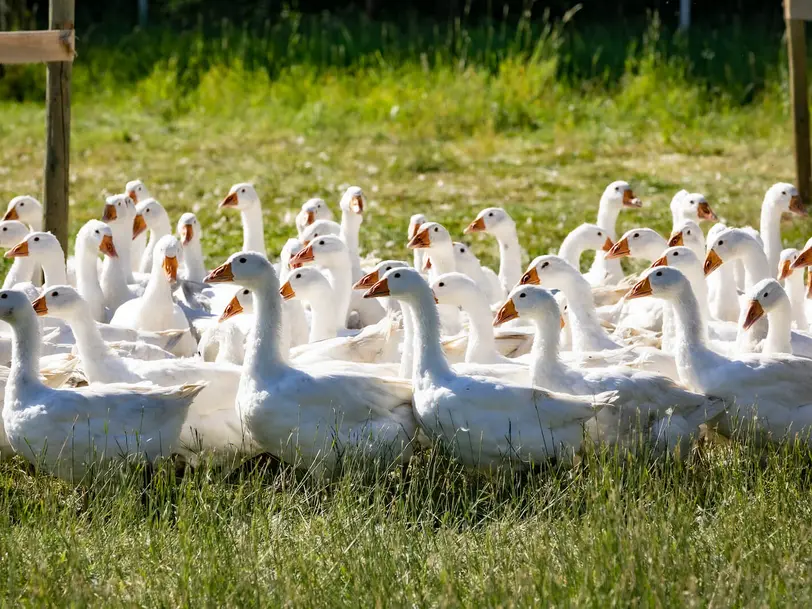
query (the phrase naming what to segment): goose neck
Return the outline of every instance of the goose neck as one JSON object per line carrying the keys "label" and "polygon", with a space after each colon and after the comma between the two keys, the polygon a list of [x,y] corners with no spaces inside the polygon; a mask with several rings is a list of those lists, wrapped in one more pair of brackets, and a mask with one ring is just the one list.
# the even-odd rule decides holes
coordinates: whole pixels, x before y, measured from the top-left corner
{"label": "goose neck", "polygon": [[185,271],[186,279],[198,283],[202,283],[206,275],[206,271],[202,251],[201,245],[199,241],[193,241],[184,247],[184,251],[183,263]]}
{"label": "goose neck", "polygon": [[535,329],[535,336],[531,351],[531,384],[535,386],[546,387],[559,384],[566,371],[565,366],[559,356],[559,349],[560,327],[557,319],[541,319],[536,317],[531,320]]}
{"label": "goose neck", "polygon": [[[402,313],[403,335],[403,342],[401,348],[401,358],[399,372],[399,376],[403,378],[412,378],[416,376],[417,372],[414,368],[415,337],[413,316],[414,314],[412,307],[408,303],[403,302],[401,308]],[[389,300],[395,301],[394,297]]]}
{"label": "goose neck", "polygon": [[88,316],[87,312],[83,309],[67,319],[75,338],[76,346],[84,370],[91,382],[120,382],[126,379],[121,375],[122,367],[120,358],[109,349],[102,336],[96,323]]}
{"label": "goose neck", "polygon": [[675,299],[670,302],[674,313],[677,336],[676,343],[676,360],[681,381],[691,389],[701,391],[706,384],[703,380],[707,374],[712,374],[717,367],[725,362],[726,358],[710,350],[706,345],[704,324],[701,318],[698,302],[690,285],[686,284],[680,291]]}
{"label": "goose neck", "polygon": [[262,211],[260,206],[256,205],[247,208],[241,211],[241,218],[243,226],[243,251],[252,251],[266,254],[266,249],[264,239],[264,228]]}
{"label": "goose neck", "polygon": [[454,272],[457,270],[453,252],[453,245],[449,244],[445,244],[437,246],[433,246],[427,249],[431,264],[430,277],[434,278],[447,273]]}
{"label": "goose neck", "polygon": [[346,211],[342,211],[340,226],[340,237],[347,247],[350,253],[357,257],[359,250],[359,244],[360,228],[362,221],[362,216]]}
{"label": "goose neck", "polygon": [[153,307],[157,308],[159,307],[163,308],[168,304],[172,307],[173,303],[170,283],[165,274],[162,264],[157,264],[154,260],[152,270],[147,284],[144,291],[142,298]]}
{"label": "goose neck", "polygon": [[18,283],[31,281],[36,267],[35,261],[29,257],[16,257],[9,271],[4,279],[2,289],[10,289]]}
{"label": "goose neck", "polygon": [[[124,274],[124,281],[129,284],[134,282],[131,269],[132,241],[132,223],[123,222],[110,224],[113,235],[113,241],[117,254],[116,258],[120,261],[121,270]],[[105,265],[109,264],[110,258],[105,259]]]}
{"label": "goose neck", "polygon": [[577,233],[572,232],[565,237],[560,246],[558,256],[563,259],[575,269],[580,269],[580,258],[586,248],[583,241]]}
{"label": "goose neck", "polygon": [[796,271],[785,280],[784,287],[791,305],[792,319],[797,329],[807,331],[808,325],[805,308],[805,288],[803,274]]}
{"label": "goose neck", "polygon": [[415,351],[414,353],[413,382],[419,383],[421,379],[426,377],[437,380],[450,378],[454,375],[443,353],[440,340],[440,322],[438,310],[432,293],[429,288],[426,286],[417,293],[410,295],[408,303],[412,306]]}
{"label": "goose neck", "polygon": [[[748,289],[758,282],[772,276],[769,263],[765,251],[761,249],[755,241],[746,243],[741,256],[745,269],[748,280],[749,280],[746,286]],[[776,270],[778,265],[776,258]]]}
{"label": "goose neck", "polygon": [[468,342],[466,350],[465,361],[471,363],[489,363],[498,359],[490,309],[484,295],[480,292],[476,294],[470,294],[462,307],[469,317],[469,331]]}
{"label": "goose neck", "polygon": [[265,277],[256,288],[252,287],[256,321],[250,332],[246,345],[243,372],[253,378],[276,376],[281,375],[289,369],[280,351],[282,301],[279,292],[279,283],[274,273],[270,270]]}
{"label": "goose neck", "polygon": [[63,285],[67,284],[67,277],[64,256],[55,252],[51,252],[41,257],[38,261],[42,267],[44,275],[44,287],[50,287],[54,285]]}
{"label": "goose neck", "polygon": [[511,226],[500,230],[497,236],[497,240],[500,252],[499,277],[501,283],[507,294],[519,282],[522,274],[521,255],[520,245],[515,227]]}
{"label": "goose neck", "polygon": [[330,285],[335,304],[335,307],[330,307],[334,310],[335,324],[338,329],[345,328],[348,314],[349,315],[352,296],[352,267],[349,260],[345,260],[341,262],[330,263],[324,266],[325,273]]}
{"label": "goose neck", "polygon": [[345,326],[342,322],[339,326],[338,318],[331,304],[333,300],[330,296],[332,289],[331,285],[327,285],[325,290],[319,290],[323,293],[309,295],[307,299],[311,309],[311,324],[309,338],[309,342],[311,343],[336,337],[340,329]]}
{"label": "goose neck", "polygon": [[762,205],[760,220],[760,234],[764,244],[764,251],[771,270],[777,268],[780,255],[782,248],[780,223],[782,211],[770,201],[765,199]]}
{"label": "goose neck", "polygon": [[578,272],[577,276],[573,275],[562,287],[569,305],[573,346],[575,351],[591,351],[617,347],[608,337],[600,324],[592,298],[591,289],[585,279]]}
{"label": "goose neck", "polygon": [[792,354],[791,341],[791,332],[792,316],[791,305],[788,298],[784,297],[779,300],[771,310],[767,313],[768,323],[767,335],[763,347],[762,353],[767,354],[783,353],[788,354]]}
{"label": "goose neck", "polygon": [[[39,368],[41,333],[39,322],[32,309],[29,305],[30,315],[21,315],[12,326],[12,359],[9,374],[7,393],[17,391],[25,387],[34,387],[42,385],[39,376]],[[8,398],[5,405],[9,405]]]}
{"label": "goose neck", "polygon": [[616,232],[616,226],[618,217],[620,212],[620,208],[610,203],[602,198],[599,207],[597,219],[596,223],[600,228],[609,232],[612,239],[614,240]]}

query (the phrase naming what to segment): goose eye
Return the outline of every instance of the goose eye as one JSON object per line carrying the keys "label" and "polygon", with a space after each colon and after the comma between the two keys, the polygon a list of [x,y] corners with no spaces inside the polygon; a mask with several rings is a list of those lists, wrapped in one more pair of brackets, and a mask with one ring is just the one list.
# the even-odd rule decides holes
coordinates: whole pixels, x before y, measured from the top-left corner
{"label": "goose eye", "polygon": [[460,253],[465,253],[465,249],[464,248],[460,248]]}
{"label": "goose eye", "polygon": [[56,291],[52,293],[53,298],[54,297],[58,297],[59,294],[58,291]]}
{"label": "goose eye", "polygon": [[439,231],[438,227],[435,227],[434,230],[434,232],[439,232]]}
{"label": "goose eye", "polygon": [[765,292],[763,296],[766,298],[767,296],[768,298],[769,293],[767,292]]}
{"label": "goose eye", "polygon": [[[95,234],[98,234],[96,235],[100,234],[99,230],[95,230],[95,232],[94,230]],[[5,230],[5,229],[6,228],[2,229]]]}
{"label": "goose eye", "polygon": [[782,195],[786,196],[787,192],[786,194],[786,191],[782,191]]}
{"label": "goose eye", "polygon": [[722,246],[724,244],[724,240],[720,240],[718,243],[719,246]]}
{"label": "goose eye", "polygon": [[526,294],[525,293],[521,293],[520,296],[520,298],[525,298],[526,296]]}
{"label": "goose eye", "polygon": [[248,295],[249,293],[249,289],[248,291],[247,289],[243,291],[243,295]]}
{"label": "goose eye", "polygon": [[686,232],[687,235],[690,235],[691,233],[690,229],[689,231],[688,229]]}
{"label": "goose eye", "polygon": [[639,233],[634,233],[633,238],[637,238],[639,237]]}
{"label": "goose eye", "polygon": [[619,187],[615,187],[615,191],[618,192],[620,191]]}
{"label": "goose eye", "polygon": [[3,227],[3,229],[2,229],[4,232],[8,230],[7,227]]}
{"label": "goose eye", "polygon": [[673,254],[675,257],[679,255],[679,252],[674,252],[674,254]]}
{"label": "goose eye", "polygon": [[548,267],[549,266],[549,262],[545,262],[543,263],[541,268],[543,269]]}
{"label": "goose eye", "polygon": [[244,188],[239,191],[244,194],[246,192]]}
{"label": "goose eye", "polygon": [[697,203],[693,200],[691,200],[690,203],[691,205],[695,205]]}
{"label": "goose eye", "polygon": [[22,207],[24,206],[24,202],[22,202],[19,204],[21,208]]}
{"label": "goose eye", "polygon": [[493,217],[494,213],[493,215],[493,212],[491,212],[487,215],[490,217]]}
{"label": "goose eye", "polygon": [[440,282],[438,285],[440,286],[438,287],[443,287],[445,286],[444,282]]}
{"label": "goose eye", "polygon": [[401,276],[401,274],[399,273],[397,273],[393,276],[396,278],[400,278]]}
{"label": "goose eye", "polygon": [[240,263],[246,263],[247,261],[248,260],[244,257],[241,257],[239,260]]}
{"label": "goose eye", "polygon": [[297,279],[300,279],[301,278],[301,274],[299,272],[296,276]]}
{"label": "goose eye", "polygon": [[320,241],[319,242],[320,245],[324,245],[324,241],[322,240]]}
{"label": "goose eye", "polygon": [[145,213],[149,213],[150,211],[150,209],[146,209],[145,212]]}
{"label": "goose eye", "polygon": [[40,238],[39,237],[35,237],[34,240],[35,242],[39,242]]}
{"label": "goose eye", "polygon": [[600,238],[602,236],[602,232],[598,232],[597,234]]}
{"label": "goose eye", "polygon": [[0,298],[5,299],[9,298],[8,297],[8,295],[4,293],[5,294],[0,295]]}
{"label": "goose eye", "polygon": [[655,274],[658,276],[662,276],[662,272],[660,271],[659,271]]}

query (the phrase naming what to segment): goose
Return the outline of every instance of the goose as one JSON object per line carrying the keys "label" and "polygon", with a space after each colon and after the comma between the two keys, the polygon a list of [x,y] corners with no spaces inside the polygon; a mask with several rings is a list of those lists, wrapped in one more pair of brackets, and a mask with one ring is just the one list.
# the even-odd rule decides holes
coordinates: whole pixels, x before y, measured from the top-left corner
{"label": "goose", "polygon": [[256,251],[266,256],[266,251],[264,239],[264,229],[262,208],[259,197],[253,185],[249,183],[239,183],[233,185],[224,199],[220,202],[219,207],[238,210],[241,214],[243,229],[243,249],[247,251]]}
{"label": "goose", "polygon": [[796,187],[787,183],[776,183],[768,189],[765,194],[761,209],[760,226],[760,234],[764,244],[764,249],[770,269],[777,269],[779,261],[780,253],[783,248],[781,237],[781,216],[785,213],[791,213],[799,215],[806,215],[806,210]]}
{"label": "goose", "polygon": [[[177,281],[178,256],[180,252],[180,244],[174,236],[169,235],[162,238],[155,248],[152,272],[147,285],[142,296],[125,302],[115,312],[111,320],[111,325],[149,331],[174,330],[190,330],[189,322],[181,309],[172,299],[170,282]],[[175,355],[190,356],[196,352],[196,344],[190,333],[185,333],[172,351]]]}
{"label": "goose", "polygon": [[[33,281],[34,277],[34,271],[38,268],[33,259],[27,256],[15,256],[11,267],[8,271],[4,279],[2,289],[10,289],[17,284],[22,283],[29,283]],[[8,220],[0,222],[0,248],[8,250],[24,240],[30,231],[26,225],[19,221],[15,220]]]}
{"label": "goose", "polygon": [[695,255],[700,259],[704,259],[706,247],[705,237],[699,225],[694,220],[686,219],[680,222],[675,224],[667,244],[670,247],[684,246],[690,248]]}
{"label": "goose", "polygon": [[[427,222],[427,219],[425,215],[418,213],[418,214],[411,215],[407,233],[407,240],[410,241],[414,238],[421,226]],[[414,248],[413,253],[413,265],[420,273],[424,273],[426,262],[426,253],[424,249],[420,248]]]}
{"label": "goose", "polygon": [[284,302],[294,298],[299,298],[308,304],[311,312],[309,342],[311,343],[336,337],[342,332],[347,333],[336,316],[332,306],[333,298],[333,290],[330,282],[324,274],[314,267],[304,267],[296,269],[287,275],[287,279],[281,288],[280,294]]}
{"label": "goose", "polygon": [[[366,290],[376,283],[385,273],[393,268],[403,268],[408,266],[407,262],[400,260],[382,260],[375,265],[371,270],[353,285],[353,290]],[[378,299],[383,305],[389,314],[401,311],[398,301],[384,297]]]}
{"label": "goose", "polygon": [[626,232],[605,254],[605,259],[610,260],[626,257],[641,258],[650,261],[657,259],[668,246],[666,240],[655,231],[649,228],[636,228]]}
{"label": "goose", "polygon": [[414,391],[414,412],[421,429],[433,440],[438,441],[455,455],[466,467],[487,470],[507,463],[523,468],[554,458],[570,459],[574,453],[580,450],[584,439],[583,425],[607,404],[612,395],[602,394],[596,400],[553,394],[540,388],[516,385],[483,377],[460,375],[451,368],[443,355],[440,343],[440,322],[431,289],[415,269],[390,269],[379,282],[366,292],[365,297],[388,296],[399,300],[402,307],[409,309],[416,324],[416,349],[412,375]]}
{"label": "goose", "polygon": [[476,256],[466,244],[454,241],[453,246],[455,265],[456,269],[469,277],[482,288],[489,304],[499,304],[504,297],[502,285],[497,275],[490,269],[482,265]]}
{"label": "goose", "polygon": [[[253,294],[246,288],[240,288],[235,291],[232,299],[225,308],[219,319],[220,323],[214,324],[205,330],[198,344],[197,356],[204,361],[242,365],[244,360],[245,344],[247,335],[253,325]],[[249,318],[251,322],[241,325],[240,320],[244,321]]]}
{"label": "goose", "polygon": [[301,210],[297,215],[295,219],[295,223],[300,241],[302,239],[302,234],[307,227],[319,220],[333,221],[333,213],[322,198],[311,198],[302,205]]}
{"label": "goose", "polygon": [[202,251],[200,226],[195,213],[188,212],[181,215],[177,224],[177,229],[183,253],[179,275],[183,279],[201,284],[206,274]]}
{"label": "goose", "polygon": [[[740,310],[738,299],[730,296],[737,293],[736,279],[732,265],[723,265],[714,273],[705,277],[708,285],[708,294],[711,317],[719,320],[737,323],[739,318]],[[708,250],[723,231],[727,230],[727,226],[721,223],[717,223],[709,229],[706,239],[706,246]],[[704,250],[701,256],[705,256]]]}
{"label": "goose", "polygon": [[115,195],[107,198],[104,208],[102,219],[111,229],[113,233],[113,242],[118,256],[113,257],[109,256],[104,258],[100,282],[105,298],[105,304],[113,312],[125,302],[134,298],[139,294],[139,290],[134,286],[135,280],[131,270],[130,260],[132,236],[136,213],[135,207],[131,199],[124,195]]}
{"label": "goose", "polygon": [[113,232],[109,226],[99,220],[90,220],[78,231],[75,242],[74,256],[76,261],[76,271],[77,289],[86,302],[90,316],[96,322],[106,322],[112,315],[105,306],[105,300],[99,279],[98,258],[99,251],[106,256],[116,257],[117,253],[113,241]]}
{"label": "goose", "polygon": [[[559,341],[561,313],[555,297],[544,288],[528,285],[515,287],[497,314],[494,325],[516,318],[526,318],[535,326],[535,333],[530,370],[530,381],[532,385],[567,394],[589,396],[608,391],[617,391],[616,411],[603,411],[599,417],[605,430],[604,440],[611,444],[615,443],[634,449],[641,431],[658,443],[664,442],[670,449],[680,442],[683,455],[688,447],[685,443],[693,435],[698,435],[699,425],[705,423],[709,410],[715,415],[724,407],[723,403],[711,401],[705,397],[681,388],[668,377],[623,367],[583,369],[569,367],[559,356]],[[615,423],[609,426],[609,418]],[[646,428],[640,431],[641,424]]]}
{"label": "goose", "polygon": [[312,240],[321,236],[330,235],[340,236],[341,232],[341,226],[332,220],[320,219],[309,225],[301,232],[299,239],[303,246],[307,245]]}
{"label": "goose", "polygon": [[714,222],[718,221],[718,217],[712,210],[704,195],[700,193],[690,193],[683,189],[676,193],[672,199],[670,204],[670,208],[672,215],[672,232],[679,230],[679,226],[687,220],[695,223],[705,220]]}
{"label": "goose", "polygon": [[91,463],[121,456],[140,456],[153,460],[178,448],[181,429],[193,400],[206,387],[204,382],[171,387],[122,384],[86,387],[78,389],[52,389],[43,384],[39,377],[40,331],[35,312],[23,293],[12,290],[5,290],[0,293],[0,318],[11,325],[13,333],[12,363],[6,388],[3,410],[3,421],[7,439],[12,448],[31,462],[70,482],[81,482]]}
{"label": "goose", "polygon": [[504,294],[508,293],[510,289],[518,283],[522,274],[522,254],[515,222],[505,209],[497,207],[491,207],[481,210],[474,221],[469,224],[463,233],[484,233],[489,234],[496,238],[500,254],[500,262],[498,276]]}
{"label": "goose", "polygon": [[133,237],[131,247],[131,267],[133,272],[148,272],[149,266],[142,270],[142,259],[147,246],[147,233],[143,230],[139,230],[146,219],[141,214],[141,219],[138,220],[140,213],[139,207],[142,202],[151,198],[150,192],[140,179],[136,179],[127,182],[124,191],[132,200],[136,206],[137,213],[136,218],[137,224],[134,224]]}
{"label": "goose", "polygon": [[744,315],[743,325],[745,330],[749,328],[765,315],[768,319],[768,331],[761,350],[762,355],[778,353],[791,354],[802,357],[812,358],[812,336],[791,330],[791,317],[792,311],[791,304],[786,292],[777,280],[768,277],[754,285],[748,293],[750,303]]}
{"label": "goose", "polygon": [[207,283],[236,282],[252,290],[257,321],[247,345],[240,386],[237,395],[237,410],[247,430],[260,447],[291,463],[310,469],[317,475],[333,475],[346,451],[359,450],[367,459],[380,459],[386,464],[407,461],[411,455],[416,424],[412,410],[412,392],[410,382],[401,379],[372,377],[365,374],[309,372],[289,367],[279,350],[281,301],[279,281],[268,259],[255,252],[237,252],[208,275]]}
{"label": "goose", "polygon": [[[282,325],[281,352],[286,355],[292,348],[309,343],[309,326],[304,306],[300,299],[283,300],[282,309]],[[281,282],[286,281],[294,266],[301,267],[299,264],[291,265],[291,258],[305,247],[297,238],[289,238],[281,249],[278,275]],[[245,326],[243,340],[251,327]]]}
{"label": "goose", "polygon": [[[584,223],[572,230],[563,240],[558,251],[558,256],[565,260],[576,269],[580,269],[580,259],[583,253],[590,250],[608,252],[614,245],[607,231],[594,224]],[[598,277],[591,271],[585,275],[590,285],[597,285],[604,276]]]}
{"label": "goose", "polygon": [[778,280],[784,283],[784,288],[791,305],[792,325],[797,329],[803,331],[809,331],[809,325],[806,313],[806,292],[804,281],[803,271],[796,273],[792,266],[800,254],[799,250],[792,248],[783,249],[779,258]]}
{"label": "goose", "polygon": [[30,257],[44,270],[44,286],[67,283],[67,277],[64,252],[56,237],[52,233],[36,231],[29,233],[16,245],[5,253],[5,258]]}
{"label": "goose", "polygon": [[86,301],[71,286],[54,286],[46,291],[33,305],[38,315],[53,316],[68,322],[76,337],[76,344],[84,374],[91,383],[137,383],[146,381],[162,387],[170,387],[205,380],[208,384],[193,401],[180,434],[180,446],[185,455],[204,449],[230,455],[240,451],[246,442],[234,407],[241,371],[238,366],[217,364],[188,359],[177,359],[157,361],[147,361],[119,356],[109,349],[97,328],[88,315]]}
{"label": "goose", "polygon": [[[598,215],[596,224],[607,232],[607,236],[614,240],[616,235],[616,226],[618,215],[623,208],[639,208],[643,205],[634,194],[629,184],[624,181],[614,181],[606,187],[600,199]],[[616,284],[623,279],[623,272],[619,261],[606,261],[602,252],[598,251],[590,271],[590,276],[596,278],[599,285]]]}
{"label": "goose", "polygon": [[[172,232],[169,217],[163,206],[155,198],[142,199],[136,206],[136,219],[140,216],[143,220],[143,225],[148,231],[148,240],[139,260],[139,272],[145,274],[149,273],[152,267],[152,260],[154,248],[159,240]],[[140,221],[136,226],[134,222],[134,236],[142,226]],[[142,234],[147,231],[141,230]]]}
{"label": "goose", "polygon": [[[630,298],[637,298],[649,296],[670,301],[675,311],[679,338],[676,360],[681,381],[690,390],[723,399],[728,403],[730,415],[738,416],[740,421],[752,421],[759,432],[774,440],[780,440],[796,434],[804,441],[809,437],[802,432],[812,421],[812,360],[786,355],[744,354],[732,359],[708,349],[703,338],[697,301],[686,277],[677,269],[669,267],[656,267],[644,272],[642,279],[631,289]],[[732,418],[727,416],[718,421],[720,432],[729,436],[734,429]]]}
{"label": "goose", "polygon": [[8,204],[7,210],[3,217],[2,221],[17,220],[29,226],[30,231],[43,231],[43,208],[41,203],[34,197],[27,195],[14,196]]}

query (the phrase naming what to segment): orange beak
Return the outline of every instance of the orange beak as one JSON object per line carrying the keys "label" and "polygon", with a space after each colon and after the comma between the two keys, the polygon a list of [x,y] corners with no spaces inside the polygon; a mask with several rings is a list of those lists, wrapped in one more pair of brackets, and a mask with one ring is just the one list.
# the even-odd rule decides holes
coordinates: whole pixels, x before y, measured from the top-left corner
{"label": "orange beak", "polygon": [[804,216],[808,214],[805,208],[802,200],[799,194],[791,197],[789,208],[792,213]]}
{"label": "orange beak", "polygon": [[668,247],[682,246],[684,245],[683,234],[681,230],[672,234],[668,242]]}
{"label": "orange beak", "polygon": [[315,254],[314,256],[312,245],[307,245],[304,249],[300,250],[297,254],[292,257],[289,263],[290,268],[297,268],[305,263],[315,261]]}
{"label": "orange beak", "polygon": [[131,190],[126,194],[132,199],[134,203],[138,203],[138,198],[137,194],[135,190]]}
{"label": "orange beak", "polygon": [[659,266],[668,266],[668,260],[666,256],[662,256],[653,262],[650,266],[650,268],[656,267]]}
{"label": "orange beak", "polygon": [[807,294],[806,298],[807,297],[808,299],[812,298],[812,273],[807,273],[808,277]]}
{"label": "orange beak", "polygon": [[27,241],[22,241],[16,245],[10,250],[5,253],[5,258],[25,257],[29,255],[29,246]]}
{"label": "orange beak", "polygon": [[608,236],[601,249],[601,250],[605,252],[609,252],[613,247],[614,245],[612,241]]}
{"label": "orange beak", "polygon": [[611,248],[605,255],[605,259],[615,259],[625,257],[630,255],[630,249],[627,237],[622,239],[614,244]]}
{"label": "orange beak", "polygon": [[132,238],[134,239],[143,233],[147,229],[147,225],[143,215],[139,213],[135,217],[133,223],[133,233]]}
{"label": "orange beak", "polygon": [[358,214],[362,214],[364,210],[364,205],[363,198],[359,196],[356,196],[351,199],[350,208],[354,213]]}
{"label": "orange beak", "polygon": [[512,299],[508,299],[498,311],[493,322],[493,326],[499,326],[511,320],[518,318],[519,314]]}
{"label": "orange beak", "polygon": [[806,249],[800,253],[796,260],[792,263],[791,268],[794,269],[803,268],[812,265],[812,246],[811,248]]}
{"label": "orange beak", "polygon": [[292,286],[289,281],[285,281],[287,282],[280,288],[279,292],[283,300],[287,301],[293,299],[296,295],[294,290]]}
{"label": "orange beak", "polygon": [[46,297],[43,295],[34,300],[32,304],[34,310],[38,316],[42,316],[47,315],[48,312],[46,300]]}
{"label": "orange beak", "polygon": [[649,296],[653,293],[649,278],[647,277],[633,286],[631,290],[626,295],[626,300],[640,298],[647,296]]}
{"label": "orange beak", "polygon": [[464,231],[464,234],[482,232],[486,231],[486,226],[483,217],[479,217],[468,225]]}
{"label": "orange beak", "polygon": [[104,235],[100,244],[99,249],[104,255],[111,257],[117,257],[117,252],[114,245],[113,239],[111,235]]}
{"label": "orange beak", "polygon": [[625,207],[639,208],[642,207],[642,202],[636,197],[631,189],[624,190],[622,205]]}
{"label": "orange beak", "polygon": [[117,215],[116,206],[112,204],[105,204],[102,219],[102,221],[108,223],[117,219]]}
{"label": "orange beak", "polygon": [[742,327],[745,331],[750,329],[764,314],[765,312],[761,304],[756,300],[751,300],[750,304],[745,317]]}
{"label": "orange beak", "polygon": [[235,193],[231,193],[224,198],[219,204],[219,208],[235,208],[238,204],[238,197],[236,191]]}
{"label": "orange beak", "polygon": [[540,285],[540,280],[538,272],[534,266],[524,274],[520,280],[520,284],[525,285]]}
{"label": "orange beak", "polygon": [[369,273],[365,275],[357,282],[353,285],[353,289],[357,290],[360,289],[368,289],[372,287],[379,279],[379,273],[377,270]]}
{"label": "orange beak", "polygon": [[410,249],[422,249],[429,248],[431,244],[429,232],[428,230],[421,230],[414,235],[410,240],[406,246]]}
{"label": "orange beak", "polygon": [[698,204],[697,209],[697,215],[698,219],[702,220],[717,221],[718,219],[717,215],[713,212],[709,204],[703,201]]}
{"label": "orange beak", "polygon": [[227,262],[221,265],[209,273],[204,279],[204,283],[222,283],[235,281],[234,280],[231,264]]}
{"label": "orange beak", "polygon": [[780,263],[779,267],[778,276],[778,280],[782,281],[791,276],[793,272],[791,264],[789,260],[785,260]]}
{"label": "orange beak", "polygon": [[425,261],[423,267],[423,272],[426,272],[432,268],[432,265],[431,260],[429,256],[425,256]]}
{"label": "orange beak", "polygon": [[368,291],[364,293],[363,298],[373,298],[385,296],[389,296],[390,294],[388,284],[388,280],[384,278],[373,285]]}
{"label": "orange beak", "polygon": [[12,220],[19,220],[19,215],[17,211],[15,206],[8,210],[5,214],[2,219],[3,221]]}
{"label": "orange beak", "polygon": [[194,235],[193,229],[192,225],[186,224],[181,227],[181,231],[182,245],[186,246],[190,243]]}
{"label": "orange beak", "polygon": [[305,225],[308,226],[314,223],[316,219],[315,214],[315,212],[310,211],[308,212],[307,213],[307,217]]}
{"label": "orange beak", "polygon": [[413,223],[415,224],[410,223],[408,230],[408,238],[411,240],[417,233],[417,232],[422,224],[423,223]]}
{"label": "orange beak", "polygon": [[705,276],[709,275],[723,264],[722,260],[715,251],[712,249],[707,253],[703,268]]}
{"label": "orange beak", "polygon": [[563,329],[566,325],[566,321],[564,316],[562,315],[560,315],[560,329]]}
{"label": "orange beak", "polygon": [[177,272],[179,264],[177,257],[164,257],[163,267],[166,274],[167,279],[170,281],[177,281]]}
{"label": "orange beak", "polygon": [[218,322],[222,322],[235,316],[243,312],[243,308],[238,299],[237,296],[234,296],[225,308],[218,321]]}

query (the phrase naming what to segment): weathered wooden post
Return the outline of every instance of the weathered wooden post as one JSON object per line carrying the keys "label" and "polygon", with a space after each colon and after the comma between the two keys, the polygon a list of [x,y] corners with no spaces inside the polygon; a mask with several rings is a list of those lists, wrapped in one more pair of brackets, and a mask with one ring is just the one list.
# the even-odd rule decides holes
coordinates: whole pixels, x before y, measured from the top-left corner
{"label": "weathered wooden post", "polygon": [[70,83],[73,59],[75,54],[74,13],[74,0],[50,0],[50,31],[36,31],[0,32],[0,64],[47,62],[46,107],[46,145],[44,171],[44,226],[58,238],[65,252],[68,252],[69,149],[70,141]]}
{"label": "weathered wooden post", "polygon": [[806,64],[805,21],[812,20],[812,0],[784,0],[784,8],[787,31],[790,89],[794,134],[796,178],[797,187],[804,201],[809,203],[811,187],[810,180],[812,174],[812,157],[810,153],[810,132]]}

